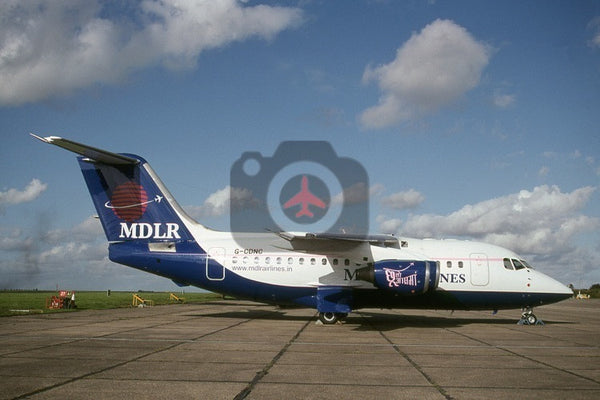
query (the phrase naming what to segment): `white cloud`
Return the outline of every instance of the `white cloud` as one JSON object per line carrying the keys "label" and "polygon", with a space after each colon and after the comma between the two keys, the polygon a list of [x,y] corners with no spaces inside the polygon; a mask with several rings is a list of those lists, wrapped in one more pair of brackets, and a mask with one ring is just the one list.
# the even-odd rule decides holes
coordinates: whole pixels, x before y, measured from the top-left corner
{"label": "white cloud", "polygon": [[493,102],[496,107],[502,108],[506,108],[513,104],[515,100],[516,99],[514,95],[495,93],[493,97]]}
{"label": "white cloud", "polygon": [[600,31],[599,31],[597,32],[596,32],[591,42],[592,46],[595,47],[600,48]]}
{"label": "white cloud", "polygon": [[556,186],[543,185],[535,188],[531,191],[523,190],[517,193],[481,202],[474,205],[467,205],[452,214],[445,216],[428,214],[412,216],[403,226],[403,234],[426,237],[451,235],[472,237],[503,246],[524,254],[540,254],[565,250],[571,246],[570,241],[576,234],[596,229],[600,226],[600,219],[579,214],[580,210],[586,205],[595,189],[589,186],[577,189],[570,193],[564,193]]}
{"label": "white cloud", "polygon": [[364,111],[360,116],[360,122],[365,128],[372,129],[383,128],[420,117],[451,103],[478,84],[483,70],[488,63],[490,56],[490,48],[478,41],[464,28],[449,20],[438,19],[425,27],[420,33],[415,33],[398,49],[396,57],[392,62],[375,68],[367,67],[363,76],[363,82],[376,81],[382,93],[378,104]]}
{"label": "white cloud", "polygon": [[385,191],[385,187],[383,184],[379,183],[376,183],[372,185],[369,190],[369,194],[371,197],[379,195]]}
{"label": "white cloud", "polygon": [[[0,272],[0,288],[36,287],[41,285],[47,288],[51,287],[55,282],[69,280],[79,280],[93,286],[95,282],[88,282],[89,278],[81,277],[80,272],[82,267],[94,265],[109,265],[106,239],[102,232],[101,223],[93,217],[89,217],[81,223],[71,228],[50,230],[45,227],[49,224],[40,219],[31,231],[25,231],[18,229],[0,231],[3,237],[0,241]],[[102,277],[106,280],[113,277]]]}
{"label": "white cloud", "polygon": [[583,187],[564,194],[557,186],[544,186],[535,187],[532,191],[524,191],[466,206],[448,215],[413,215],[400,227],[400,234],[415,237],[434,237],[455,236],[469,238],[491,243],[513,250],[526,257],[533,265],[566,283],[580,284],[584,282],[598,281],[597,263],[600,259],[598,248],[590,249],[576,243],[582,234],[596,232],[600,226],[600,218],[585,215],[581,212],[587,205],[596,188],[592,187]]}
{"label": "white cloud", "polygon": [[14,229],[11,231],[4,229],[0,229],[0,250],[13,252],[14,251],[25,251],[32,247],[32,238],[22,238],[22,231],[19,229]]}
{"label": "white cloud", "polygon": [[586,164],[591,167],[593,167],[595,163],[595,158],[591,156],[586,156],[585,159]]}
{"label": "white cloud", "polygon": [[43,240],[48,243],[54,245],[71,241],[75,239],[79,243],[95,241],[100,238],[105,238],[103,229],[99,219],[93,216],[90,216],[80,223],[67,230],[60,229],[51,230],[43,234]]}
{"label": "white cloud", "polygon": [[46,190],[47,184],[43,183],[37,179],[32,179],[32,181],[22,190],[12,188],[0,193],[0,211],[4,205],[12,205],[19,204],[32,201],[36,199],[42,192]]}
{"label": "white cloud", "polygon": [[332,204],[340,205],[344,203],[347,205],[362,204],[368,202],[372,197],[381,193],[384,189],[383,184],[374,184],[367,190],[365,182],[359,182],[345,189],[343,193],[339,193],[333,196],[331,200]]}
{"label": "white cloud", "polygon": [[44,223],[36,225],[32,231],[25,231],[20,228],[9,229],[5,227],[0,227],[0,288],[29,288],[52,289],[58,284],[62,288],[77,290],[97,290],[101,289],[124,290],[146,289],[151,290],[173,290],[174,284],[169,280],[111,262],[108,258],[108,244],[102,230],[99,219],[89,217],[71,228],[50,230],[44,229]]}
{"label": "white cloud", "polygon": [[588,25],[588,29],[592,30],[593,34],[592,38],[589,42],[590,47],[596,48],[600,48],[600,17],[596,17],[592,19]]}
{"label": "white cloud", "polygon": [[105,259],[108,255],[108,245],[99,219],[89,215],[87,219],[76,225],[67,229],[55,229],[44,232],[39,232],[37,240],[39,248],[45,248],[38,253],[38,263],[60,263],[68,260],[91,261],[99,261]]}
{"label": "white cloud", "polygon": [[[13,105],[36,101],[96,84],[112,84],[123,80],[134,71],[153,65],[161,64],[174,69],[193,68],[200,53],[208,49],[216,48],[253,37],[269,40],[283,30],[302,23],[302,13],[299,9],[264,5],[247,6],[236,0],[211,1],[203,0],[179,2],[175,0],[145,0],[135,4],[134,9],[106,12],[103,2],[90,0],[77,0],[68,2],[28,1],[0,1],[0,94],[0,104]],[[116,3],[112,2],[108,5],[114,8]]]}
{"label": "white cloud", "polygon": [[584,153],[577,149],[569,151],[565,149],[565,150],[561,152],[547,151],[543,152],[542,156],[551,161],[552,170],[559,170],[568,167],[584,168],[596,175],[600,176],[600,166],[598,166],[595,157]]}
{"label": "white cloud", "polygon": [[331,204],[344,204],[348,205],[365,203],[369,198],[369,190],[367,190],[366,182],[359,182],[354,184],[333,196],[331,200]]}
{"label": "white cloud", "polygon": [[380,215],[375,219],[379,225],[379,232],[391,234],[395,234],[399,229],[402,224],[402,220],[398,218],[388,218],[384,215]]}
{"label": "white cloud", "polygon": [[251,191],[245,188],[234,188],[228,186],[211,194],[204,202],[201,206],[189,206],[185,207],[186,211],[194,218],[211,217],[216,217],[229,214],[231,209],[235,210],[252,209],[258,207],[260,203],[253,195]]}
{"label": "white cloud", "polygon": [[401,210],[406,209],[415,208],[425,200],[425,197],[419,192],[413,189],[406,191],[398,192],[385,197],[381,199],[382,204],[393,209]]}

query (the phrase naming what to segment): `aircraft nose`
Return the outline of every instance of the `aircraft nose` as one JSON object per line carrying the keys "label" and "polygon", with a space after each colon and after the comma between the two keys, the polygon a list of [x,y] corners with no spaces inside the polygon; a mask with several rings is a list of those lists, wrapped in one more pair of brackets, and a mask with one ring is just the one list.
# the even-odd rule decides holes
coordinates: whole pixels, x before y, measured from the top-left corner
{"label": "aircraft nose", "polygon": [[570,288],[558,281],[538,271],[530,270],[529,271],[531,275],[531,287],[532,292],[537,292],[546,294],[550,300],[545,303],[559,301],[567,298],[573,296],[573,292]]}

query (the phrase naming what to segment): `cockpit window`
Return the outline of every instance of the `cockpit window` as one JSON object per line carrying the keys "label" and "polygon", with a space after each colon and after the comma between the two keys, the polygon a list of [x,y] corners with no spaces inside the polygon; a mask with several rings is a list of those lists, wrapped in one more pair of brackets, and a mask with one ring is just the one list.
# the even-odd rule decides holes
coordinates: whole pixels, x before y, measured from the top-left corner
{"label": "cockpit window", "polygon": [[518,270],[526,268],[519,260],[513,259],[512,258],[512,262],[516,270]]}
{"label": "cockpit window", "polygon": [[510,260],[511,259],[505,258],[503,259],[504,267],[509,270],[513,270],[514,269],[512,264]]}

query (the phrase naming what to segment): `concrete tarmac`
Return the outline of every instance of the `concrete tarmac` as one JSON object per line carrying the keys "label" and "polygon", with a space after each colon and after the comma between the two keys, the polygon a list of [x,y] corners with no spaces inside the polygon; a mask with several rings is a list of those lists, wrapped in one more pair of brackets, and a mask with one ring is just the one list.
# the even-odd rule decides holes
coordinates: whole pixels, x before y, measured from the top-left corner
{"label": "concrete tarmac", "polygon": [[568,300],[558,304],[535,308],[536,315],[545,322],[544,326],[521,326],[516,324],[521,311],[481,312],[365,309],[350,315],[344,324],[328,326],[316,324],[316,311],[307,309],[283,309],[250,302],[232,301],[140,308],[34,315],[0,318],[0,399],[102,399],[125,398],[148,399],[356,399],[360,398],[401,399],[600,399],[600,300]]}

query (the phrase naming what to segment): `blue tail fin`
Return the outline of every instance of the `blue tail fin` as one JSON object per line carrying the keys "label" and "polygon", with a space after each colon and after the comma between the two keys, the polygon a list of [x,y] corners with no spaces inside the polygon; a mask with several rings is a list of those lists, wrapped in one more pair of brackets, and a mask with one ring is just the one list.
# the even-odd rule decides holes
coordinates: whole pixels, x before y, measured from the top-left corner
{"label": "blue tail fin", "polygon": [[54,136],[44,138],[31,134],[44,142],[59,146],[82,155],[77,158],[107,239],[111,242],[135,241],[150,242],[161,242],[194,241],[188,227],[194,223],[182,210],[145,160],[137,155],[112,153]]}
{"label": "blue tail fin", "polygon": [[171,205],[172,197],[158,187],[155,176],[146,161],[140,157],[131,156],[140,162],[136,164],[126,165],[109,165],[90,161],[84,157],[78,158],[81,169],[108,240],[112,242],[132,240],[154,241],[175,240],[192,240],[193,238]]}

